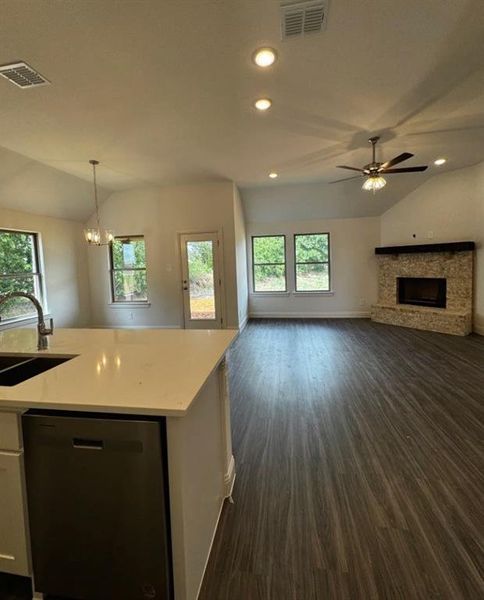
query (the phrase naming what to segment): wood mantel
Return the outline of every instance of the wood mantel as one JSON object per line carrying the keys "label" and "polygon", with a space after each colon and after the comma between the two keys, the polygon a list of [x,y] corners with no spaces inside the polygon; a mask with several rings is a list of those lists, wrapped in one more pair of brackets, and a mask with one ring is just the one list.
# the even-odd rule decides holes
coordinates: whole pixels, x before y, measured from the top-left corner
{"label": "wood mantel", "polygon": [[464,241],[462,242],[439,243],[431,244],[423,244],[398,246],[376,247],[375,250],[375,254],[379,255],[392,254],[429,253],[442,252],[452,252],[473,251],[475,248],[475,242],[471,241]]}

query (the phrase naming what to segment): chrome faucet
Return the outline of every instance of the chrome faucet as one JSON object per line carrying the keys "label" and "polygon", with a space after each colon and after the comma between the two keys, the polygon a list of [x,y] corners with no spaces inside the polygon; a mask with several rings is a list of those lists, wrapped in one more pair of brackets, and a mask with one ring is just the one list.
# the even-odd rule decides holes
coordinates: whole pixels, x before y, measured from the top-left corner
{"label": "chrome faucet", "polygon": [[44,350],[48,348],[48,336],[53,334],[54,328],[53,319],[50,319],[50,327],[46,327],[43,310],[40,302],[34,295],[24,292],[18,291],[20,292],[10,292],[0,296],[0,306],[7,301],[13,298],[27,298],[33,303],[37,311],[38,317],[37,332],[38,330],[38,344],[37,346],[38,350]]}

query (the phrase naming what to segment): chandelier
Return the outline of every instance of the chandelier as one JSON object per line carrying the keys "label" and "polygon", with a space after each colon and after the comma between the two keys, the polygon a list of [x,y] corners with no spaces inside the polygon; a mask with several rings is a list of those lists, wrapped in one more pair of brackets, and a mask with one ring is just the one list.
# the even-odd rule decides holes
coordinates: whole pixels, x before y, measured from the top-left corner
{"label": "chandelier", "polygon": [[114,239],[114,233],[110,230],[104,230],[101,234],[99,211],[97,186],[96,173],[96,168],[99,163],[97,160],[92,159],[88,161],[92,166],[93,173],[94,195],[95,208],[96,224],[96,228],[86,228],[84,231],[85,240],[89,245],[100,246],[109,245]]}

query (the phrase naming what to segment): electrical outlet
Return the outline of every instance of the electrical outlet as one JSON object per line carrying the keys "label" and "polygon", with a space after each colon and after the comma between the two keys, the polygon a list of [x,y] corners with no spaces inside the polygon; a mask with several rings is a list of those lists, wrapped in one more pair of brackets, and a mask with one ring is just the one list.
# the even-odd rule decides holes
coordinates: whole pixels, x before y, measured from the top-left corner
{"label": "electrical outlet", "polygon": [[364,307],[366,305],[366,301],[365,298],[360,298],[359,302],[359,306],[362,307]]}
{"label": "electrical outlet", "polygon": [[434,232],[432,231],[428,231],[427,234],[427,238],[429,239],[433,239],[434,237]]}

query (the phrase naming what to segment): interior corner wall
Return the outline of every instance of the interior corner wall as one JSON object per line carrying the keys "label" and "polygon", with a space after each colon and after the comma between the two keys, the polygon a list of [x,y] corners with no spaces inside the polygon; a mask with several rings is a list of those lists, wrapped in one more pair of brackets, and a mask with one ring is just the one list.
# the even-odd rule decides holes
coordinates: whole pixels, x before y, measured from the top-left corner
{"label": "interior corner wall", "polygon": [[183,327],[183,303],[179,233],[221,232],[223,237],[225,308],[225,326],[238,328],[236,265],[233,188],[232,182],[206,184],[163,187],[146,187],[114,193],[100,206],[101,226],[114,231],[115,235],[144,235],[146,247],[148,291],[149,306],[142,308],[111,305],[111,296],[108,251],[107,247],[89,247],[89,273],[91,284],[91,301],[94,327]]}
{"label": "interior corner wall", "polygon": [[[377,265],[373,249],[379,245],[380,231],[380,222],[378,217],[331,219],[315,219],[308,221],[272,222],[247,223],[247,237],[249,273],[252,274],[251,236],[283,234],[286,236],[286,252],[288,293],[254,293],[252,286],[252,275],[250,285],[249,308],[251,317],[297,318],[368,317],[370,313],[370,307],[377,301]],[[294,292],[294,258],[293,237],[295,233],[324,233],[329,232],[330,238],[331,294]]]}
{"label": "interior corner wall", "polygon": [[383,214],[381,218],[381,245],[390,245],[475,240],[477,247],[475,261],[474,331],[484,335],[484,163],[475,166],[448,172],[434,176]]}
{"label": "interior corner wall", "polygon": [[40,234],[44,264],[46,292],[48,308],[54,320],[55,327],[85,327],[90,325],[90,307],[89,280],[87,262],[87,254],[83,234],[83,225],[78,222],[0,208],[0,228],[24,230]]}
{"label": "interior corner wall", "polygon": [[236,262],[237,294],[238,320],[238,324],[239,328],[243,328],[247,322],[248,318],[248,291],[247,258],[246,227],[244,211],[239,191],[234,184],[234,223]]}

